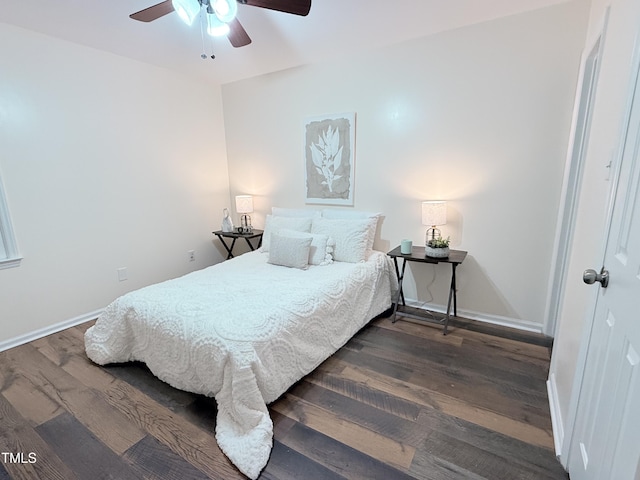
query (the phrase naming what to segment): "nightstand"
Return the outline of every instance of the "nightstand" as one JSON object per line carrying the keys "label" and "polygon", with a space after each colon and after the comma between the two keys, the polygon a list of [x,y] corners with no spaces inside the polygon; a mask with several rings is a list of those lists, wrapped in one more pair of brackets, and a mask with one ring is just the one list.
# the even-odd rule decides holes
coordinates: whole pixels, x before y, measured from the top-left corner
{"label": "nightstand", "polygon": [[[450,286],[446,314],[443,319],[444,323],[443,335],[446,335],[452,309],[453,307],[453,315],[457,316],[456,274],[456,269],[458,265],[462,263],[468,252],[457,250],[450,250],[450,255],[446,258],[434,258],[425,256],[425,247],[413,247],[411,254],[402,254],[399,246],[387,253],[393,259],[398,280],[398,293],[393,307],[392,322],[395,322],[400,300],[402,300],[402,306],[406,307],[402,286],[406,266],[407,262],[414,262],[435,264],[442,263],[449,263],[452,267],[451,281]],[[402,265],[400,270],[398,264],[398,258],[402,258]],[[409,314],[411,316],[417,316],[414,314]],[[427,319],[424,317],[418,317],[422,319]]]}
{"label": "nightstand", "polygon": [[[236,231],[229,232],[217,231],[211,232],[218,237],[226,250],[228,254],[227,259],[233,258],[234,256],[232,252],[236,242],[239,239],[244,239],[252,252],[262,245],[263,230],[254,229],[251,233],[240,233]],[[225,238],[232,240],[230,245],[226,244]],[[251,240],[257,239],[258,239],[255,247]]]}

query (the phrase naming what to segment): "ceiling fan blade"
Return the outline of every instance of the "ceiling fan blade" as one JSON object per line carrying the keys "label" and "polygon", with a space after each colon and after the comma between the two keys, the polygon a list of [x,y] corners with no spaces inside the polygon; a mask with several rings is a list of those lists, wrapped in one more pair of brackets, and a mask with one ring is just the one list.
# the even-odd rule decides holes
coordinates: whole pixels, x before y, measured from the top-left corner
{"label": "ceiling fan blade", "polygon": [[238,0],[239,3],[287,13],[303,16],[308,15],[311,7],[311,0]]}
{"label": "ceiling fan blade", "polygon": [[229,24],[230,30],[227,36],[232,46],[236,48],[248,45],[252,42],[246,31],[240,23],[236,17]]}
{"label": "ceiling fan blade", "polygon": [[144,22],[150,22],[155,20],[161,17],[174,11],[173,5],[171,0],[167,0],[165,1],[130,15],[130,18],[136,20]]}

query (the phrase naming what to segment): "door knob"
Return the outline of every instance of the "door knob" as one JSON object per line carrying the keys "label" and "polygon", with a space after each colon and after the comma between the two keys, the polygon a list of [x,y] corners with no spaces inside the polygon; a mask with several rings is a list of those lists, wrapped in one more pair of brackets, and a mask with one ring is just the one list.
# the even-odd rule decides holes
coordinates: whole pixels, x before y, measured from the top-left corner
{"label": "door knob", "polygon": [[590,285],[596,283],[594,282],[599,282],[604,289],[608,286],[609,276],[609,272],[603,267],[599,273],[592,269],[588,269],[584,271],[583,276],[583,282]]}

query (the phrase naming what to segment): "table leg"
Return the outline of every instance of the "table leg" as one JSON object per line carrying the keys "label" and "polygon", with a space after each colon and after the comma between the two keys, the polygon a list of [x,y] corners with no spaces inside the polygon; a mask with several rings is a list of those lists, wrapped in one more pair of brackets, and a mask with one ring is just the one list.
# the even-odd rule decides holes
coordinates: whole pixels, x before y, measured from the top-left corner
{"label": "table leg", "polygon": [[397,278],[399,283],[399,289],[398,291],[402,300],[403,306],[406,306],[405,299],[403,291],[401,287],[401,281],[400,281],[404,276],[404,270],[406,262],[406,258],[403,258],[403,264],[402,275],[400,274],[397,261],[397,257],[394,257],[393,259]]}
{"label": "table leg", "polygon": [[232,252],[237,238],[233,238],[232,241],[231,246],[228,246],[226,242],[224,241],[223,237],[219,237],[222,243],[228,254],[226,259],[230,259],[234,257],[233,253]]}
{"label": "table leg", "polygon": [[234,256],[232,252],[237,239],[238,238],[233,238],[232,241],[231,246],[229,250],[229,254],[227,258],[227,259],[234,258]]}
{"label": "table leg", "polygon": [[453,302],[454,314],[457,317],[456,294],[456,278],[455,274],[456,270],[456,264],[452,263],[452,274],[450,287],[448,300],[443,333],[445,335],[447,334],[448,324],[450,318],[452,304]]}
{"label": "table leg", "polygon": [[402,297],[403,305],[405,305],[404,297],[402,291],[402,284],[405,272],[406,264],[406,259],[403,258],[402,270],[403,271],[399,272],[397,262],[395,256],[394,259],[395,267],[398,280],[398,290],[394,304],[393,312],[392,317],[392,323],[396,323],[396,318],[398,306],[400,300]]}
{"label": "table leg", "polygon": [[222,236],[218,236],[218,237],[226,251],[227,251],[227,259],[233,258],[232,250],[235,242],[235,239],[233,239],[233,244],[232,242],[231,247],[229,247]]}
{"label": "table leg", "polygon": [[453,297],[453,308],[454,316],[457,316],[457,297],[456,276],[456,269],[457,265],[456,264],[452,264],[452,283],[451,285]]}
{"label": "table leg", "polygon": [[255,251],[255,249],[260,247],[260,245],[257,246],[259,247],[254,247],[250,241],[251,240],[247,237],[244,237],[246,242],[248,245],[251,251]]}

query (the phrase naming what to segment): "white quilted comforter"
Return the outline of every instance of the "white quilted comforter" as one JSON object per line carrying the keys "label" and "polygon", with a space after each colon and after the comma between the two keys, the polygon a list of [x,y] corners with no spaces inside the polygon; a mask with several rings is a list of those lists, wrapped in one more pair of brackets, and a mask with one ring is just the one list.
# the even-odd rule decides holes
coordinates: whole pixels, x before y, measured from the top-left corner
{"label": "white quilted comforter", "polygon": [[88,357],[100,365],[114,362],[143,361],[157,377],[179,389],[215,397],[218,405],[216,438],[223,452],[247,477],[256,478],[267,463],[272,445],[273,426],[266,405],[279,397],[294,383],[311,371],[343,345],[372,318],[389,308],[396,281],[389,258],[380,252],[374,252],[367,262],[355,264],[337,262],[326,266],[313,266],[305,271],[267,264],[267,253],[251,252],[203,270],[126,294],[109,305],[93,327],[85,333],[85,346]]}

